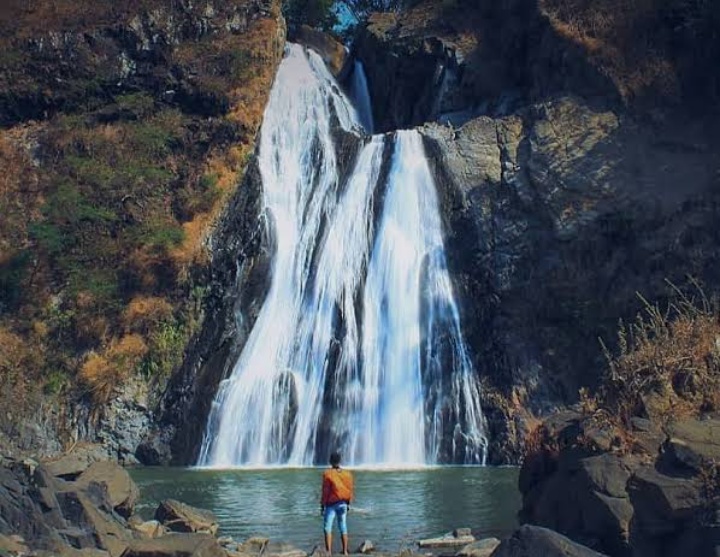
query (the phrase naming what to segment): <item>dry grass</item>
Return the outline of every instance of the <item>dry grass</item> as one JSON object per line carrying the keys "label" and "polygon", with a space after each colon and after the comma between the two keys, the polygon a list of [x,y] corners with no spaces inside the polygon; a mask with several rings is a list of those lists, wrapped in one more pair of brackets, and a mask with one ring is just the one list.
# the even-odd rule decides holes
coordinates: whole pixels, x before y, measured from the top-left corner
{"label": "dry grass", "polygon": [[608,370],[603,386],[595,400],[585,397],[585,405],[588,412],[604,412],[609,420],[627,426],[632,416],[648,416],[663,422],[683,416],[697,416],[720,409],[720,312],[716,303],[704,297],[701,289],[695,299],[676,289],[677,300],[664,310],[645,301],[645,309],[632,324],[621,324],[618,335],[618,353],[614,356],[605,348],[608,364]]}
{"label": "dry grass", "polygon": [[146,333],[159,323],[167,320],[172,316],[173,307],[165,298],[155,297],[138,296],[133,298],[124,311],[122,316],[122,320],[126,330],[135,332]]}
{"label": "dry grass", "polygon": [[623,99],[629,102],[648,96],[674,102],[679,101],[683,92],[683,73],[687,67],[697,66],[706,71],[703,51],[718,50],[718,41],[714,31],[720,11],[710,3],[696,2],[692,0],[636,0],[629,2],[618,0],[540,0],[540,7],[559,36],[582,47],[599,70],[612,80]]}
{"label": "dry grass", "polygon": [[99,404],[103,404],[110,400],[117,389],[132,376],[143,358],[148,353],[148,348],[143,338],[137,334],[129,334],[111,342],[107,349],[101,353],[93,352],[89,354],[82,366],[79,374],[80,378],[87,386],[95,401]]}

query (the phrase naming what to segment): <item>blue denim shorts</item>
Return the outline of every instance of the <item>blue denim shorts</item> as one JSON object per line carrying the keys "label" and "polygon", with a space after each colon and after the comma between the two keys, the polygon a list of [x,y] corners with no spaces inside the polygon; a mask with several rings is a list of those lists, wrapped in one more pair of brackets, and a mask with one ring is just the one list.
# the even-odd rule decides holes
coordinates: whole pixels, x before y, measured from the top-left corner
{"label": "blue denim shorts", "polygon": [[332,530],[336,515],[338,519],[338,526],[341,534],[347,534],[347,522],[346,520],[348,508],[348,503],[341,501],[325,507],[323,519],[324,525],[324,532],[330,534]]}

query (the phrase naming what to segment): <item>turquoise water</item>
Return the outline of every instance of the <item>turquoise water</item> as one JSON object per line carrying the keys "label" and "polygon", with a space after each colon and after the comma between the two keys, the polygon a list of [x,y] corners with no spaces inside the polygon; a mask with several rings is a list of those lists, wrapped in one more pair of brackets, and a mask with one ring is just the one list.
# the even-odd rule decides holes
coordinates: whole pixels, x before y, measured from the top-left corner
{"label": "turquoise water", "polygon": [[[517,489],[517,468],[441,467],[415,470],[355,470],[356,498],[348,518],[352,549],[363,539],[371,539],[381,551],[396,551],[413,544],[416,540],[437,535],[459,527],[471,527],[476,537],[506,535],[516,526],[516,514],[520,506],[520,496]],[[322,540],[321,521],[319,513],[319,494],[322,469],[205,470],[166,468],[145,468],[131,471],[141,490],[140,514],[150,519],[159,501],[166,498],[174,498],[195,506],[211,510],[218,516],[222,535],[230,535],[239,541],[256,534],[290,543],[308,551]]]}

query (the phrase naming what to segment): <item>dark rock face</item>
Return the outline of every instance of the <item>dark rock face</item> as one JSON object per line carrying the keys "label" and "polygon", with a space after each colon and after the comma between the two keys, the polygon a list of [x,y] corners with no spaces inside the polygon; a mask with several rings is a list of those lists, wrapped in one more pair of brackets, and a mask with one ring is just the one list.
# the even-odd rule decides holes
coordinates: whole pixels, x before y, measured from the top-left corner
{"label": "dark rock face", "polygon": [[459,91],[448,92],[449,83],[459,80],[460,67],[456,50],[437,37],[420,38],[415,36],[405,37],[395,14],[374,14],[369,18],[367,30],[359,36],[354,46],[357,55],[362,61],[368,73],[370,93],[373,103],[373,112],[377,131],[388,131],[418,125],[444,112],[450,112],[466,108],[471,99]]}
{"label": "dark rock face", "polygon": [[[675,459],[671,447],[673,443],[689,444],[694,437],[698,452],[711,451],[716,440],[712,433],[717,425],[716,420],[686,420],[680,428],[668,427],[661,433],[664,442],[652,450],[646,450],[648,437],[658,435],[653,431],[633,430],[630,434],[636,451],[632,453],[619,452],[618,446],[606,446],[596,432],[597,425],[588,418],[567,414],[562,418],[557,417],[544,423],[543,449],[531,452],[522,467],[519,487],[523,494],[522,520],[554,529],[589,546],[612,555],[642,557],[672,557],[692,554],[713,555],[718,546],[716,520],[717,496],[710,490],[699,469],[709,470],[712,459],[704,459],[697,469],[690,468],[681,460]],[[697,438],[702,435],[706,442],[698,443]]]}
{"label": "dark rock face", "polygon": [[[717,200],[713,172],[718,157],[709,151],[689,151],[666,147],[655,135],[612,110],[597,110],[577,98],[564,98],[518,111],[515,115],[500,118],[478,117],[458,129],[431,123],[422,129],[435,170],[446,226],[449,263],[461,302],[463,326],[477,357],[477,369],[519,409],[515,415],[523,422],[523,411],[539,415],[575,399],[580,386],[594,387],[604,364],[598,338],[614,339],[617,320],[640,308],[637,292],[649,299],[662,299],[667,293],[665,279],[682,285],[686,271],[709,280],[719,270],[710,239],[719,235],[711,217]],[[520,430],[507,413],[496,418],[488,400],[489,420],[494,440],[492,463],[512,459]],[[692,172],[691,187],[681,191],[674,185],[687,179]],[[670,129],[658,132],[669,139]],[[684,237],[682,249],[675,239]]]}
{"label": "dark rock face", "polygon": [[[206,298],[204,326],[188,350],[189,355],[179,373],[172,379],[163,404],[165,409],[158,428],[152,432],[140,446],[138,454],[148,464],[156,463],[167,464],[170,453],[174,462],[187,463],[196,461],[210,408],[220,381],[230,373],[257,316],[269,284],[268,275],[272,252],[262,211],[262,186],[256,161],[252,161],[242,184],[229,204],[218,228],[210,240],[210,250],[212,254],[211,273],[208,279],[209,294]],[[170,445],[171,453],[162,449],[166,442]]]}

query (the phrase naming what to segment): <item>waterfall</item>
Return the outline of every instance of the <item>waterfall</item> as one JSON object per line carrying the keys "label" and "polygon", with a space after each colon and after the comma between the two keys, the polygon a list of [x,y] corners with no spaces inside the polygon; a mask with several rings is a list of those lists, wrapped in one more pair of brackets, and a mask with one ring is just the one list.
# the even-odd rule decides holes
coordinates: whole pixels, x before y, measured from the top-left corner
{"label": "waterfall", "polygon": [[[270,287],[255,324],[230,376],[222,381],[212,406],[198,464],[216,467],[314,464],[325,460],[331,448],[341,447],[349,464],[423,465],[441,462],[484,463],[486,446],[478,382],[462,337],[460,321],[445,260],[437,195],[418,132],[402,131],[393,136],[376,135],[363,140],[347,179],[340,176],[333,125],[359,135],[365,108],[358,112],[334,81],[317,55],[290,44],[271,92],[262,127],[258,160],[263,186],[266,219],[275,249]],[[392,149],[388,170],[383,163]]]}
{"label": "waterfall", "polygon": [[374,130],[374,124],[371,103],[366,75],[362,63],[356,60],[354,63],[350,87],[350,94],[358,113],[360,122],[367,133],[372,134]]}

